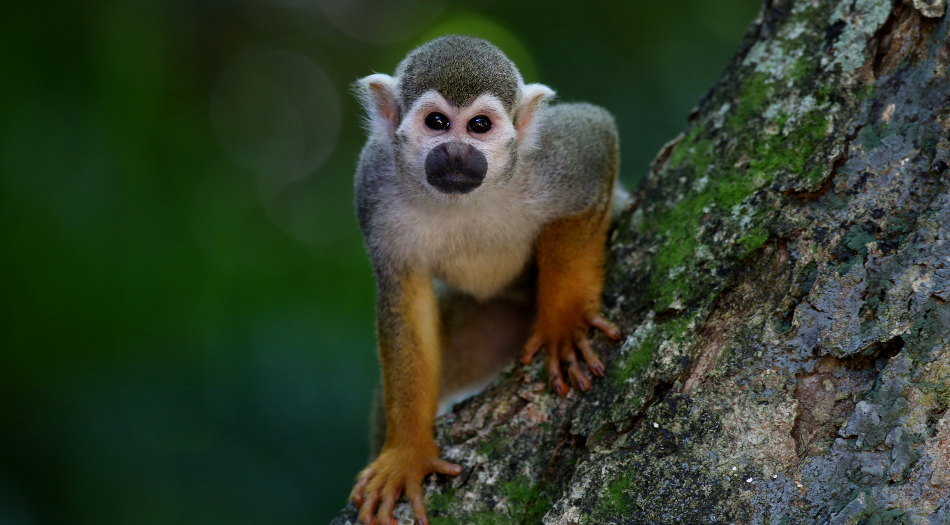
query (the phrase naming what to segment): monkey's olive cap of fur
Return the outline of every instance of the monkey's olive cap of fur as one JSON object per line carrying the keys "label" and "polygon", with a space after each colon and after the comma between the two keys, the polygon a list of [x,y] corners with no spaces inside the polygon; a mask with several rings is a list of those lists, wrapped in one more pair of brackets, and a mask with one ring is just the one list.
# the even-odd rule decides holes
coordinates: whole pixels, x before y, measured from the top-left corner
{"label": "monkey's olive cap of fur", "polygon": [[397,66],[396,75],[400,80],[400,104],[403,109],[408,108],[420,95],[431,89],[435,89],[450,101],[460,106],[485,93],[495,94],[509,113],[515,105],[521,81],[515,65],[497,47],[482,39],[466,36],[450,35],[438,38],[415,49]]}

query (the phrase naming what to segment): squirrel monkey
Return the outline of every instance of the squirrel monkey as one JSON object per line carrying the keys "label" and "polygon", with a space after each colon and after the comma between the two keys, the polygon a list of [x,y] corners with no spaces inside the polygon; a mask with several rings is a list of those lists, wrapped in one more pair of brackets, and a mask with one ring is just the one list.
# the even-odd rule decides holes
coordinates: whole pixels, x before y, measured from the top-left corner
{"label": "squirrel monkey", "polygon": [[[619,164],[618,139],[614,120],[606,110],[587,104],[548,104],[555,92],[543,84],[525,84],[514,64],[496,46],[478,38],[446,35],[414,49],[398,66],[394,76],[374,74],[358,80],[356,88],[368,114],[368,141],[361,153],[355,179],[357,213],[377,282],[377,332],[385,410],[385,440],[376,458],[360,475],[351,495],[363,524],[391,524],[394,504],[404,492],[419,524],[427,524],[421,483],[430,472],[458,475],[462,467],[441,460],[433,435],[433,422],[439,401],[466,388],[485,383],[521,349],[521,362],[527,365],[541,348],[545,348],[549,385],[561,396],[572,386],[585,392],[592,384],[580,365],[578,354],[593,375],[603,376],[604,366],[586,338],[591,326],[618,340],[621,332],[600,315],[605,244]],[[525,290],[532,295],[524,307]]]}

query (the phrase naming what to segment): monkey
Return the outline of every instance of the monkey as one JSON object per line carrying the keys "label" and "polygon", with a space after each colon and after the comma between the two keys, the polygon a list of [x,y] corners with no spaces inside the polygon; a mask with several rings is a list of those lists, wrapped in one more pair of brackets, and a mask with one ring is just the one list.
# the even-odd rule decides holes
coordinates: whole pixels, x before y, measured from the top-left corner
{"label": "monkey", "polygon": [[360,473],[350,496],[363,524],[394,523],[392,511],[401,494],[408,499],[417,523],[427,524],[421,481],[430,473],[460,475],[461,466],[442,460],[432,432],[438,405],[470,387],[481,387],[520,352],[520,362],[528,365],[543,347],[549,386],[561,397],[572,387],[586,392],[592,385],[580,362],[595,376],[603,376],[606,368],[587,337],[592,327],[617,341],[621,331],[601,315],[606,239],[618,184],[619,142],[615,121],[608,111],[587,103],[551,103],[556,92],[544,84],[525,83],[512,61],[492,43],[470,36],[451,35],[437,38],[411,51],[398,65],[393,76],[376,73],[356,81],[355,90],[366,111],[367,142],[360,154],[354,182],[357,216],[377,284],[377,338],[383,400],[379,426],[385,427],[375,459]]}

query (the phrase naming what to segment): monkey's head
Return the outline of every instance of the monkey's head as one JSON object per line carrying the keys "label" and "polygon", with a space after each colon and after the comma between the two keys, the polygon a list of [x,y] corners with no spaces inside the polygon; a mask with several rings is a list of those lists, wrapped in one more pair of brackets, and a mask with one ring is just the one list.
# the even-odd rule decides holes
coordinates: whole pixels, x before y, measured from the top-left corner
{"label": "monkey's head", "polygon": [[358,80],[357,88],[368,115],[368,126],[374,139],[392,142],[397,172],[414,183],[419,183],[440,199],[475,192],[478,188],[503,187],[514,174],[519,152],[534,146],[540,126],[540,112],[555,92],[541,84],[525,84],[515,66],[498,48],[481,39],[452,35],[438,38],[412,51],[399,65],[394,76],[375,74]]}

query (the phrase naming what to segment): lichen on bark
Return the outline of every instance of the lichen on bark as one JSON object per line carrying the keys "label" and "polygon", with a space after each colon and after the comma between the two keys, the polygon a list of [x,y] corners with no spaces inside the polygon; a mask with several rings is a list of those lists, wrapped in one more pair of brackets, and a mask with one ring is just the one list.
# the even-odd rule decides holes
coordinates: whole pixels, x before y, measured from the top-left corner
{"label": "lichen on bark", "polygon": [[[611,235],[604,302],[608,315],[622,326],[627,338],[619,345],[596,342],[610,370],[588,393],[559,398],[546,387],[542,364],[511,366],[484,392],[438,420],[437,436],[445,457],[466,468],[458,478],[429,477],[426,501],[432,523],[769,523],[885,524],[890,523],[950,523],[950,133],[950,49],[945,2],[932,0],[768,1],[750,28],[736,57],[691,115],[687,129],[660,152]],[[351,506],[333,522],[356,521]],[[407,521],[412,513],[402,504],[396,514]]]}

